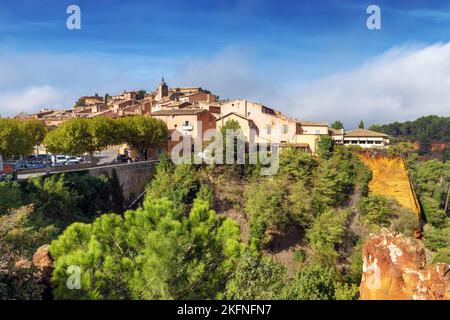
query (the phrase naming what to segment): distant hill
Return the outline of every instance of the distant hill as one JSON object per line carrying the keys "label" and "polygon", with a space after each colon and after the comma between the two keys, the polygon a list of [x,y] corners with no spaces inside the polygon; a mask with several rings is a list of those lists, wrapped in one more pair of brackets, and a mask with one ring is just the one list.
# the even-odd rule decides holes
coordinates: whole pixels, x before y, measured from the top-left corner
{"label": "distant hill", "polygon": [[403,138],[406,140],[418,141],[417,140],[423,141],[424,140],[445,142],[450,141],[450,117],[441,117],[434,115],[421,117],[414,121],[398,122],[382,125],[374,125],[369,128],[372,130],[384,133],[396,138]]}

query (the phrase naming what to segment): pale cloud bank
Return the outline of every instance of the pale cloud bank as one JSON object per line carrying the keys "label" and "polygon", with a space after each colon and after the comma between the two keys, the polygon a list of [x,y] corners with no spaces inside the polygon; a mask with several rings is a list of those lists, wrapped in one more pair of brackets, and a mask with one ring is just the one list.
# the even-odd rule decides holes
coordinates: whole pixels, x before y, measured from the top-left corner
{"label": "pale cloud bank", "polygon": [[338,119],[344,122],[348,128],[353,128],[363,119],[366,124],[383,123],[397,121],[412,120],[424,115],[434,114],[444,116],[450,115],[450,43],[427,46],[406,46],[392,49],[380,56],[370,60],[354,69],[331,75],[309,83],[299,80],[301,76],[301,63],[293,67],[298,69],[299,77],[285,76],[273,66],[258,67],[250,56],[241,50],[229,49],[211,59],[201,59],[188,62],[178,74],[184,84],[195,83],[206,87],[215,92],[219,92],[223,98],[244,98],[265,104],[278,109],[289,115],[306,120],[321,120],[331,122]]}
{"label": "pale cloud bank", "polygon": [[0,94],[0,116],[8,116],[17,114],[19,109],[22,112],[34,112],[45,106],[59,105],[64,99],[61,91],[50,86],[46,85],[47,86],[36,86],[16,91],[12,91]]}
{"label": "pale cloud bank", "polygon": [[274,64],[258,65],[258,58],[249,51],[238,48],[228,48],[211,58],[193,59],[185,58],[178,61],[174,68],[174,61],[153,62],[151,68],[145,60],[133,63],[133,58],[121,66],[116,61],[106,57],[83,57],[60,55],[28,55],[8,56],[0,54],[0,115],[13,115],[21,111],[36,111],[42,107],[70,107],[80,95],[106,92],[113,93],[126,89],[144,88],[151,91],[156,84],[162,70],[171,70],[166,76],[169,85],[197,85],[208,89],[224,98],[242,98],[263,103],[300,119],[332,121],[339,119],[349,128],[355,127],[361,119],[368,124],[407,120],[411,120],[424,115],[435,114],[443,116],[450,116],[450,43],[432,45],[427,47],[409,46],[395,48],[376,58],[368,61],[355,69],[331,75],[312,82],[301,80],[302,64],[290,62],[298,72],[298,77],[292,75],[292,71],[286,74]]}
{"label": "pale cloud bank", "polygon": [[354,127],[361,119],[369,123],[384,123],[399,120],[411,120],[424,115],[434,114],[444,116],[450,116],[450,43],[434,45],[420,48],[414,47],[405,47],[393,49],[379,57],[351,71],[332,75],[312,83],[298,93],[287,110],[303,118],[320,119],[331,121],[339,119],[350,127]]}

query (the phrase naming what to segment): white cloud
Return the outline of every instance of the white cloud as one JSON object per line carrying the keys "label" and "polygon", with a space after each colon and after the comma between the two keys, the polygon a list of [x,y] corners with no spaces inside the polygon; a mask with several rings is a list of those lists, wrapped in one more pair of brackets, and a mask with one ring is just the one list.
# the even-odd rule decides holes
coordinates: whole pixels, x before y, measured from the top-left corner
{"label": "white cloud", "polygon": [[129,56],[123,55],[119,56],[98,54],[51,53],[33,52],[23,53],[10,50],[0,50],[0,116],[13,116],[20,112],[37,112],[41,107],[58,108],[71,108],[79,96],[97,93],[101,95],[108,93],[112,94],[121,92],[126,89],[149,89],[152,85],[156,85],[157,78],[152,70],[158,62],[138,56]]}
{"label": "white cloud", "polygon": [[0,115],[13,115],[19,112],[34,112],[39,109],[61,103],[64,99],[64,97],[60,90],[57,89],[50,86],[43,86],[39,87],[31,87],[23,90],[10,92],[0,95]]}
{"label": "white cloud", "polygon": [[397,120],[411,120],[426,114],[450,115],[450,43],[447,44],[436,44],[425,48],[407,47],[392,49],[381,56],[351,71],[332,75],[309,84],[306,88],[296,93],[296,99],[292,99],[289,111],[302,118],[321,119],[331,121],[338,119],[342,120],[348,127],[355,127],[361,118],[368,123],[384,123]]}
{"label": "white cloud", "polygon": [[[42,107],[71,107],[79,95],[107,92],[111,94],[127,89],[143,88],[150,90],[156,86],[162,70],[169,70],[165,74],[169,86],[185,85],[202,86],[225,98],[244,98],[263,103],[281,110],[288,115],[307,120],[322,120],[331,122],[338,119],[344,122],[347,128],[356,126],[361,118],[367,124],[409,120],[428,114],[450,115],[450,43],[421,47],[414,46],[396,48],[352,70],[335,74],[309,83],[302,80],[301,62],[296,65],[292,61],[259,64],[255,54],[245,48],[229,47],[211,58],[166,60],[139,57],[62,54],[22,54],[0,53],[0,115],[13,115],[22,111],[36,111]],[[285,71],[289,64],[298,71],[298,77],[292,76],[293,70]]]}
{"label": "white cloud", "polygon": [[212,91],[217,94],[222,98],[227,98],[231,99],[242,98],[264,102],[269,98],[273,97],[276,93],[270,79],[267,74],[268,70],[259,68],[254,64],[254,60],[251,52],[247,51],[242,48],[229,47],[211,58],[195,59],[186,60],[175,74],[173,81],[170,81],[169,85],[201,86]]}

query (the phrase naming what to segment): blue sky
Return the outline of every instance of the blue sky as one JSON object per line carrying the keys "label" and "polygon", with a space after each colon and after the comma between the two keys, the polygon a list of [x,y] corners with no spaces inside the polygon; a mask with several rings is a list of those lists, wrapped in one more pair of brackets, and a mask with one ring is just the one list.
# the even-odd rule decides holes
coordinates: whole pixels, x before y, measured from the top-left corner
{"label": "blue sky", "polygon": [[[0,115],[11,115],[21,111],[32,111],[44,107],[69,107],[80,94],[113,93],[126,89],[153,89],[163,74],[169,85],[199,85],[207,88],[224,98],[245,98],[271,105],[295,117],[330,121],[340,116],[351,127],[362,118],[368,123],[407,119],[429,113],[448,115],[448,97],[442,93],[441,101],[435,98],[436,88],[431,87],[414,100],[410,97],[423,83],[405,83],[405,77],[421,78],[427,70],[440,69],[440,76],[430,72],[428,82],[446,83],[448,70],[438,66],[436,61],[446,61],[450,24],[450,5],[440,1],[276,1],[255,0],[128,1],[0,0]],[[360,88],[361,97],[354,97],[354,83],[360,84],[364,68],[372,68],[399,69],[390,76],[381,71]],[[81,7],[81,30],[67,30],[66,25],[66,9],[71,3]],[[366,29],[367,8],[372,3],[381,7],[382,30]],[[377,102],[382,112],[370,106],[372,91],[376,91],[376,99],[386,98]],[[425,97],[433,93],[433,102]],[[422,105],[410,106],[420,100]],[[378,84],[387,82],[382,89]],[[403,65],[409,60],[408,69]]]}

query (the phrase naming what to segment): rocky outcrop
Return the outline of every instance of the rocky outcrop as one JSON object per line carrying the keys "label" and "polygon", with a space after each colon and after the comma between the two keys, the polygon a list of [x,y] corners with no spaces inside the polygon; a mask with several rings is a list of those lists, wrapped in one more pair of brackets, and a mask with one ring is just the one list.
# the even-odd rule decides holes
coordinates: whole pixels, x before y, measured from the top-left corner
{"label": "rocky outcrop", "polygon": [[386,229],[382,229],[379,235],[371,236],[365,243],[363,247],[363,273],[360,288],[360,298],[363,300],[450,300],[450,266],[444,263],[440,263],[427,266],[425,251],[418,240],[408,238],[401,234],[393,233]]}
{"label": "rocky outcrop", "polygon": [[49,283],[51,275],[51,273],[53,269],[53,260],[51,257],[49,250],[49,245],[43,245],[37,249],[33,256],[32,262],[35,267],[39,269],[42,273],[42,281],[45,283]]}

